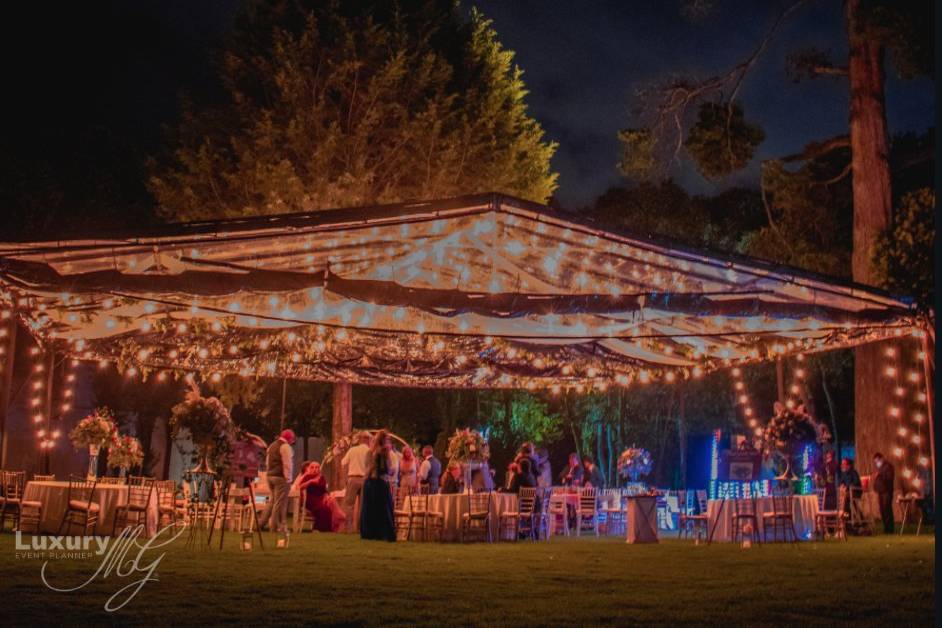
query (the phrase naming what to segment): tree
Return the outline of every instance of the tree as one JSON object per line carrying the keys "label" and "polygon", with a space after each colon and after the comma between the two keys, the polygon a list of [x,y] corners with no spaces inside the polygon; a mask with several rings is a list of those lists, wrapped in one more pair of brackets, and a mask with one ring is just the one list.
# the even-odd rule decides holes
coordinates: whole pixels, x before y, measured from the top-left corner
{"label": "tree", "polygon": [[185,220],[302,211],[439,197],[486,191],[501,191],[545,202],[557,186],[549,162],[557,145],[544,141],[542,127],[527,113],[522,71],[512,63],[513,53],[502,47],[489,21],[476,11],[465,21],[451,0],[374,0],[354,2],[299,0],[255,0],[245,4],[218,67],[222,96],[213,103],[189,103],[172,139],[173,155],[153,162],[150,185],[164,217]]}
{"label": "tree", "polygon": [[[919,0],[890,2],[886,0],[845,0],[844,15],[849,56],[845,65],[833,64],[821,50],[804,50],[790,56],[788,66],[794,80],[823,76],[846,78],[849,86],[849,134],[809,145],[802,154],[781,160],[803,164],[795,174],[773,164],[764,170],[763,182],[776,182],[785,191],[791,185],[790,204],[802,196],[794,188],[828,187],[852,174],[852,228],[851,277],[859,283],[877,285],[879,280],[873,260],[880,235],[890,227],[892,203],[889,138],[886,121],[884,68],[885,52],[890,50],[898,73],[905,79],[918,74],[934,75],[933,60],[932,3]],[[624,149],[623,170],[638,175],[640,166],[649,165],[649,175],[668,162],[664,155],[676,160],[685,146],[701,173],[709,177],[743,164],[760,135],[745,122],[736,102],[742,84],[786,20],[808,1],[797,0],[784,6],[748,57],[725,73],[702,81],[680,78],[641,92],[645,125],[622,133]],[[881,378],[881,348],[863,345],[855,351],[855,403],[858,433],[884,433],[875,427],[884,421],[885,378]],[[768,204],[769,232],[763,235],[777,239],[782,246],[765,247],[765,251],[796,262],[827,263],[785,243],[799,236],[778,229]],[[831,153],[850,148],[849,162],[835,174],[830,172],[823,178],[815,178],[814,164]],[[868,461],[879,441],[871,438],[862,443],[858,438],[858,457]],[[701,111],[699,121],[690,131],[690,116],[694,109]],[[828,216],[818,215],[813,222],[824,225]],[[726,116],[715,114],[724,107]],[[726,159],[718,156],[725,147]],[[817,226],[810,233],[822,233]]]}
{"label": "tree", "polygon": [[877,278],[883,287],[894,292],[911,294],[925,311],[934,301],[934,290],[935,194],[931,188],[922,188],[903,197],[895,212],[893,225],[877,240],[874,263]]}

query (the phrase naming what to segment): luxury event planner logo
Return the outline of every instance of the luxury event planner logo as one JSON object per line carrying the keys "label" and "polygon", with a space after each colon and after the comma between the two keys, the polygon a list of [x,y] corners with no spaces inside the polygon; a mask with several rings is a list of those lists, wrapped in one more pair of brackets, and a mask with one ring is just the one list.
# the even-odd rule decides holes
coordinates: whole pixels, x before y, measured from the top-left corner
{"label": "luxury event planner logo", "polygon": [[[143,524],[123,530],[116,538],[91,536],[77,537],[36,535],[27,541],[18,531],[16,538],[16,548],[18,557],[44,560],[40,574],[43,582],[50,590],[62,593],[78,592],[97,580],[108,581],[115,579],[123,585],[108,598],[103,607],[108,613],[119,610],[132,601],[147,583],[158,581],[157,569],[167,552],[156,555],[151,553],[175,541],[186,530],[181,526],[171,526],[164,528],[152,537],[139,542],[144,532]],[[55,565],[63,559],[88,559],[100,556],[100,561],[85,579],[75,584],[64,582],[55,573]]]}

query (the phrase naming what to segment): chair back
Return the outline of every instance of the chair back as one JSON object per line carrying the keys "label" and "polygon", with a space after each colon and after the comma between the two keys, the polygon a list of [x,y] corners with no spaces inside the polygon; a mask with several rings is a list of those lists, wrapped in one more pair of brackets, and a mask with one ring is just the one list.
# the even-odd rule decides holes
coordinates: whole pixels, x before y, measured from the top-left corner
{"label": "chair back", "polygon": [[409,506],[412,503],[410,497],[412,492],[409,486],[401,487],[393,487],[394,493],[394,506],[395,510],[402,510],[404,505],[408,500]]}
{"label": "chair back", "polygon": [[546,500],[550,511],[559,513],[565,511],[566,507],[566,496],[569,492],[567,488],[563,487],[552,487],[550,490]]}
{"label": "chair back", "polygon": [[773,513],[777,515],[784,514],[791,514],[791,508],[790,495],[782,490],[773,489],[771,494],[773,509]]}
{"label": "chair back", "polygon": [[755,516],[757,512],[756,509],[755,497],[745,497],[743,498],[737,498],[732,500],[734,509],[734,515],[741,516]]}
{"label": "chair back", "polygon": [[145,476],[136,476],[132,475],[128,476],[127,483],[134,486],[142,486],[145,480],[156,481],[156,478]]}
{"label": "chair back", "polygon": [[468,512],[472,514],[490,514],[491,492],[480,492],[478,493],[468,493]]}
{"label": "chair back", "polygon": [[536,501],[537,489],[533,487],[520,487],[518,494],[518,503],[517,510],[520,515],[530,515],[535,511]]}
{"label": "chair back", "polygon": [[90,506],[93,500],[95,488],[98,484],[98,479],[90,480],[83,476],[70,475],[67,496],[67,501],[74,501],[85,502]]}
{"label": "chair back", "polygon": [[2,471],[0,478],[1,490],[4,498],[17,500],[22,499],[25,485],[25,471]]}
{"label": "chair back", "polygon": [[704,515],[708,512],[708,498],[706,490],[701,489],[696,491],[696,498],[699,509],[699,514]]}
{"label": "chair back", "polygon": [[681,515],[688,515],[692,514],[690,508],[690,503],[688,502],[688,498],[693,496],[691,492],[684,489],[679,489],[674,491],[677,498],[678,514]]}
{"label": "chair back", "polygon": [[127,484],[128,498],[127,505],[144,508],[148,505],[152,493],[155,489],[155,480],[146,478],[141,478],[141,484]]}
{"label": "chair back", "polygon": [[817,499],[817,503],[819,511],[825,510],[825,501],[826,489],[822,488],[815,488],[814,491]]}
{"label": "chair back", "polygon": [[33,474],[33,481],[55,481],[55,474]]}
{"label": "chair back", "polygon": [[173,480],[155,481],[155,489],[157,494],[158,504],[159,507],[173,507],[177,490],[176,482]]}
{"label": "chair back", "polygon": [[121,477],[113,477],[106,476],[97,478],[97,484],[104,485],[124,485],[127,483],[125,478]]}
{"label": "chair back", "polygon": [[584,487],[579,495],[579,506],[581,511],[593,511],[597,510],[597,492],[595,488],[591,487]]}
{"label": "chair back", "polygon": [[[843,515],[844,513],[848,511],[849,496],[849,492],[846,486],[840,486],[838,493],[838,511],[839,515]],[[820,506],[820,499],[819,501],[819,508]]]}

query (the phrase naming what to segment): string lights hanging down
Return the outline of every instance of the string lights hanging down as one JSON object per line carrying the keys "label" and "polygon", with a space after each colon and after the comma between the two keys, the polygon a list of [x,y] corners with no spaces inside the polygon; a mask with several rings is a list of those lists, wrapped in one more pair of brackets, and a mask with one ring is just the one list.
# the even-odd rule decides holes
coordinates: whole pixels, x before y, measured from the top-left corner
{"label": "string lights hanging down", "polygon": [[193,372],[213,380],[229,375],[290,378],[383,385],[584,390],[660,382],[669,384],[768,359],[834,349],[912,333],[918,320],[907,304],[873,290],[838,284],[795,270],[743,258],[720,258],[690,249],[601,230],[538,205],[496,194],[432,202],[174,226],[153,235],[103,241],[0,245],[0,283],[23,307],[21,322],[42,343],[73,358],[111,361],[129,377]]}

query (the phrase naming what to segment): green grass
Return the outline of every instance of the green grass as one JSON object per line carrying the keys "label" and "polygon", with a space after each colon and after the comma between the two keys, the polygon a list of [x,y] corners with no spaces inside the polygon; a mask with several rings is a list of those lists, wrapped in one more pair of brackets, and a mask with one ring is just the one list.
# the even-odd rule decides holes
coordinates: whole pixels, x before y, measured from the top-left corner
{"label": "green grass", "polygon": [[[852,621],[869,624],[926,626],[934,624],[934,538],[928,535],[857,538],[842,542],[767,545],[744,551],[732,544],[699,545],[667,539],[656,545],[628,545],[616,538],[555,540],[548,543],[446,544],[364,542],[353,536],[316,534],[292,535],[289,550],[273,550],[274,536],[266,536],[267,551],[239,552],[235,535],[227,536],[227,550],[187,550],[182,539],[145,557],[143,566],[167,550],[158,570],[159,582],[148,583],[128,606],[112,615],[102,611],[107,597],[130,582],[112,575],[72,594],[49,591],[39,577],[42,560],[16,558],[13,534],[0,534],[0,625],[102,624],[189,625],[227,623],[349,625],[577,625],[699,622],[709,624],[832,624]],[[50,563],[52,583],[60,587],[84,581],[101,561],[60,560]]]}

